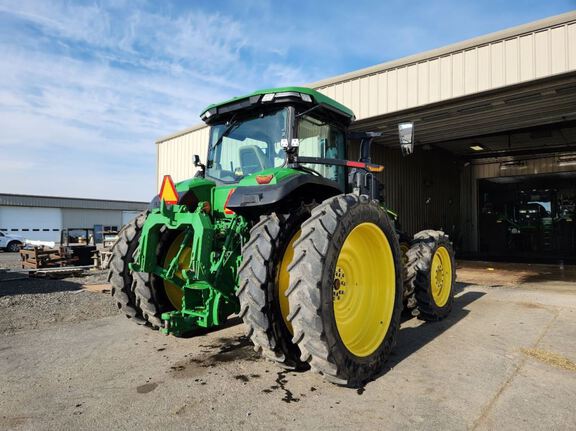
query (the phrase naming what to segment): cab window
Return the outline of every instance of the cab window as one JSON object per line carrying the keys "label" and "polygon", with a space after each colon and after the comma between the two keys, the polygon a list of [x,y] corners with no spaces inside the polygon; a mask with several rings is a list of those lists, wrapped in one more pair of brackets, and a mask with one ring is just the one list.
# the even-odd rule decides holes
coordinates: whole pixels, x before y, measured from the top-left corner
{"label": "cab window", "polygon": [[[300,156],[339,159],[345,159],[345,135],[342,129],[312,117],[305,115],[299,118],[298,129],[299,148],[298,152]],[[324,177],[330,179],[339,183],[342,188],[345,184],[345,170],[344,166],[312,164],[304,165],[316,171]]]}

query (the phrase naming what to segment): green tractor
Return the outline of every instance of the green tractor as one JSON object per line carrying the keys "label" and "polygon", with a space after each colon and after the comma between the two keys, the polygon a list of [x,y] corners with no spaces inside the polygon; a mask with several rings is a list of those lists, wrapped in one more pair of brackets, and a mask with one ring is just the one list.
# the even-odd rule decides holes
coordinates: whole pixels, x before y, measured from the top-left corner
{"label": "green tractor", "polygon": [[[178,337],[201,328],[212,328],[223,324],[232,314],[240,316],[257,351],[286,368],[305,369],[310,367],[334,383],[357,386],[379,374],[394,345],[403,307],[427,321],[443,319],[452,309],[455,275],[454,253],[451,242],[442,231],[425,230],[409,238],[399,230],[398,217],[384,205],[378,174],[384,168],[371,162],[369,146],[378,133],[348,133],[354,114],[349,108],[309,88],[292,87],[264,90],[207,107],[200,117],[210,126],[209,152],[205,166],[196,155],[194,163],[200,169],[195,177],[175,184],[166,175],[159,195],[150,203],[150,209],[125,226],[113,250],[109,277],[115,302],[129,318]],[[413,127],[410,123],[398,126],[403,153],[412,152]],[[348,140],[360,140],[359,161],[348,161]]]}

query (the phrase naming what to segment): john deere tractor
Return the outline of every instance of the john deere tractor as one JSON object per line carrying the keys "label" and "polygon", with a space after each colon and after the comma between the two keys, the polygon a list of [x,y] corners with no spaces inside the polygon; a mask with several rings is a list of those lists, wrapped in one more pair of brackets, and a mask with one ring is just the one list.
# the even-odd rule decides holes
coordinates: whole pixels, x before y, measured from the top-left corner
{"label": "john deere tractor", "polygon": [[[114,299],[125,315],[160,331],[177,336],[221,325],[232,315],[240,315],[257,352],[287,368],[312,368],[337,384],[356,386],[378,374],[394,345],[403,306],[426,321],[442,319],[450,312],[453,301],[455,270],[452,244],[442,231],[422,230],[411,238],[399,231],[398,217],[386,207],[377,175],[384,168],[371,162],[370,145],[378,133],[348,133],[354,114],[349,108],[309,88],[291,87],[263,90],[207,107],[200,116],[210,127],[209,151],[204,165],[196,155],[194,163],[200,169],[195,177],[175,184],[166,175],[159,195],[151,202],[149,210],[124,227],[115,246],[109,275]],[[412,124],[399,125],[402,150],[407,154],[412,151]],[[359,160],[348,160],[349,140],[360,140]]]}

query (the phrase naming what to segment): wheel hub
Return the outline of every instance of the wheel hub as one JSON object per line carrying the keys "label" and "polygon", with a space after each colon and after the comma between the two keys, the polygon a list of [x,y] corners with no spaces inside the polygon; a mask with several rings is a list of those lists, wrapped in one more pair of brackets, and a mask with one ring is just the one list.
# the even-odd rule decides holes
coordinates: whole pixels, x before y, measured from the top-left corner
{"label": "wheel hub", "polygon": [[434,301],[438,307],[443,307],[447,302],[450,295],[452,280],[452,265],[448,251],[445,247],[441,246],[435,251],[432,261],[431,276],[430,282],[431,284],[432,296]]}
{"label": "wheel hub", "polygon": [[335,273],[333,288],[333,301],[340,301],[345,293],[346,283],[346,277],[343,269],[337,266]]}

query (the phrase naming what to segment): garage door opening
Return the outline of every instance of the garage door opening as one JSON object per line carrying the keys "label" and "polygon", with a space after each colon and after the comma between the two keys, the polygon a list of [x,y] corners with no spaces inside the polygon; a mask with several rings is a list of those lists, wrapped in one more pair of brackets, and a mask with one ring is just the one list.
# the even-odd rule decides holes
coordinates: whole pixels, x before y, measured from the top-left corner
{"label": "garage door opening", "polygon": [[541,262],[562,261],[569,263],[576,263],[576,171],[555,174],[502,177],[478,180],[479,200],[479,242],[480,254],[489,259],[512,259]]}

